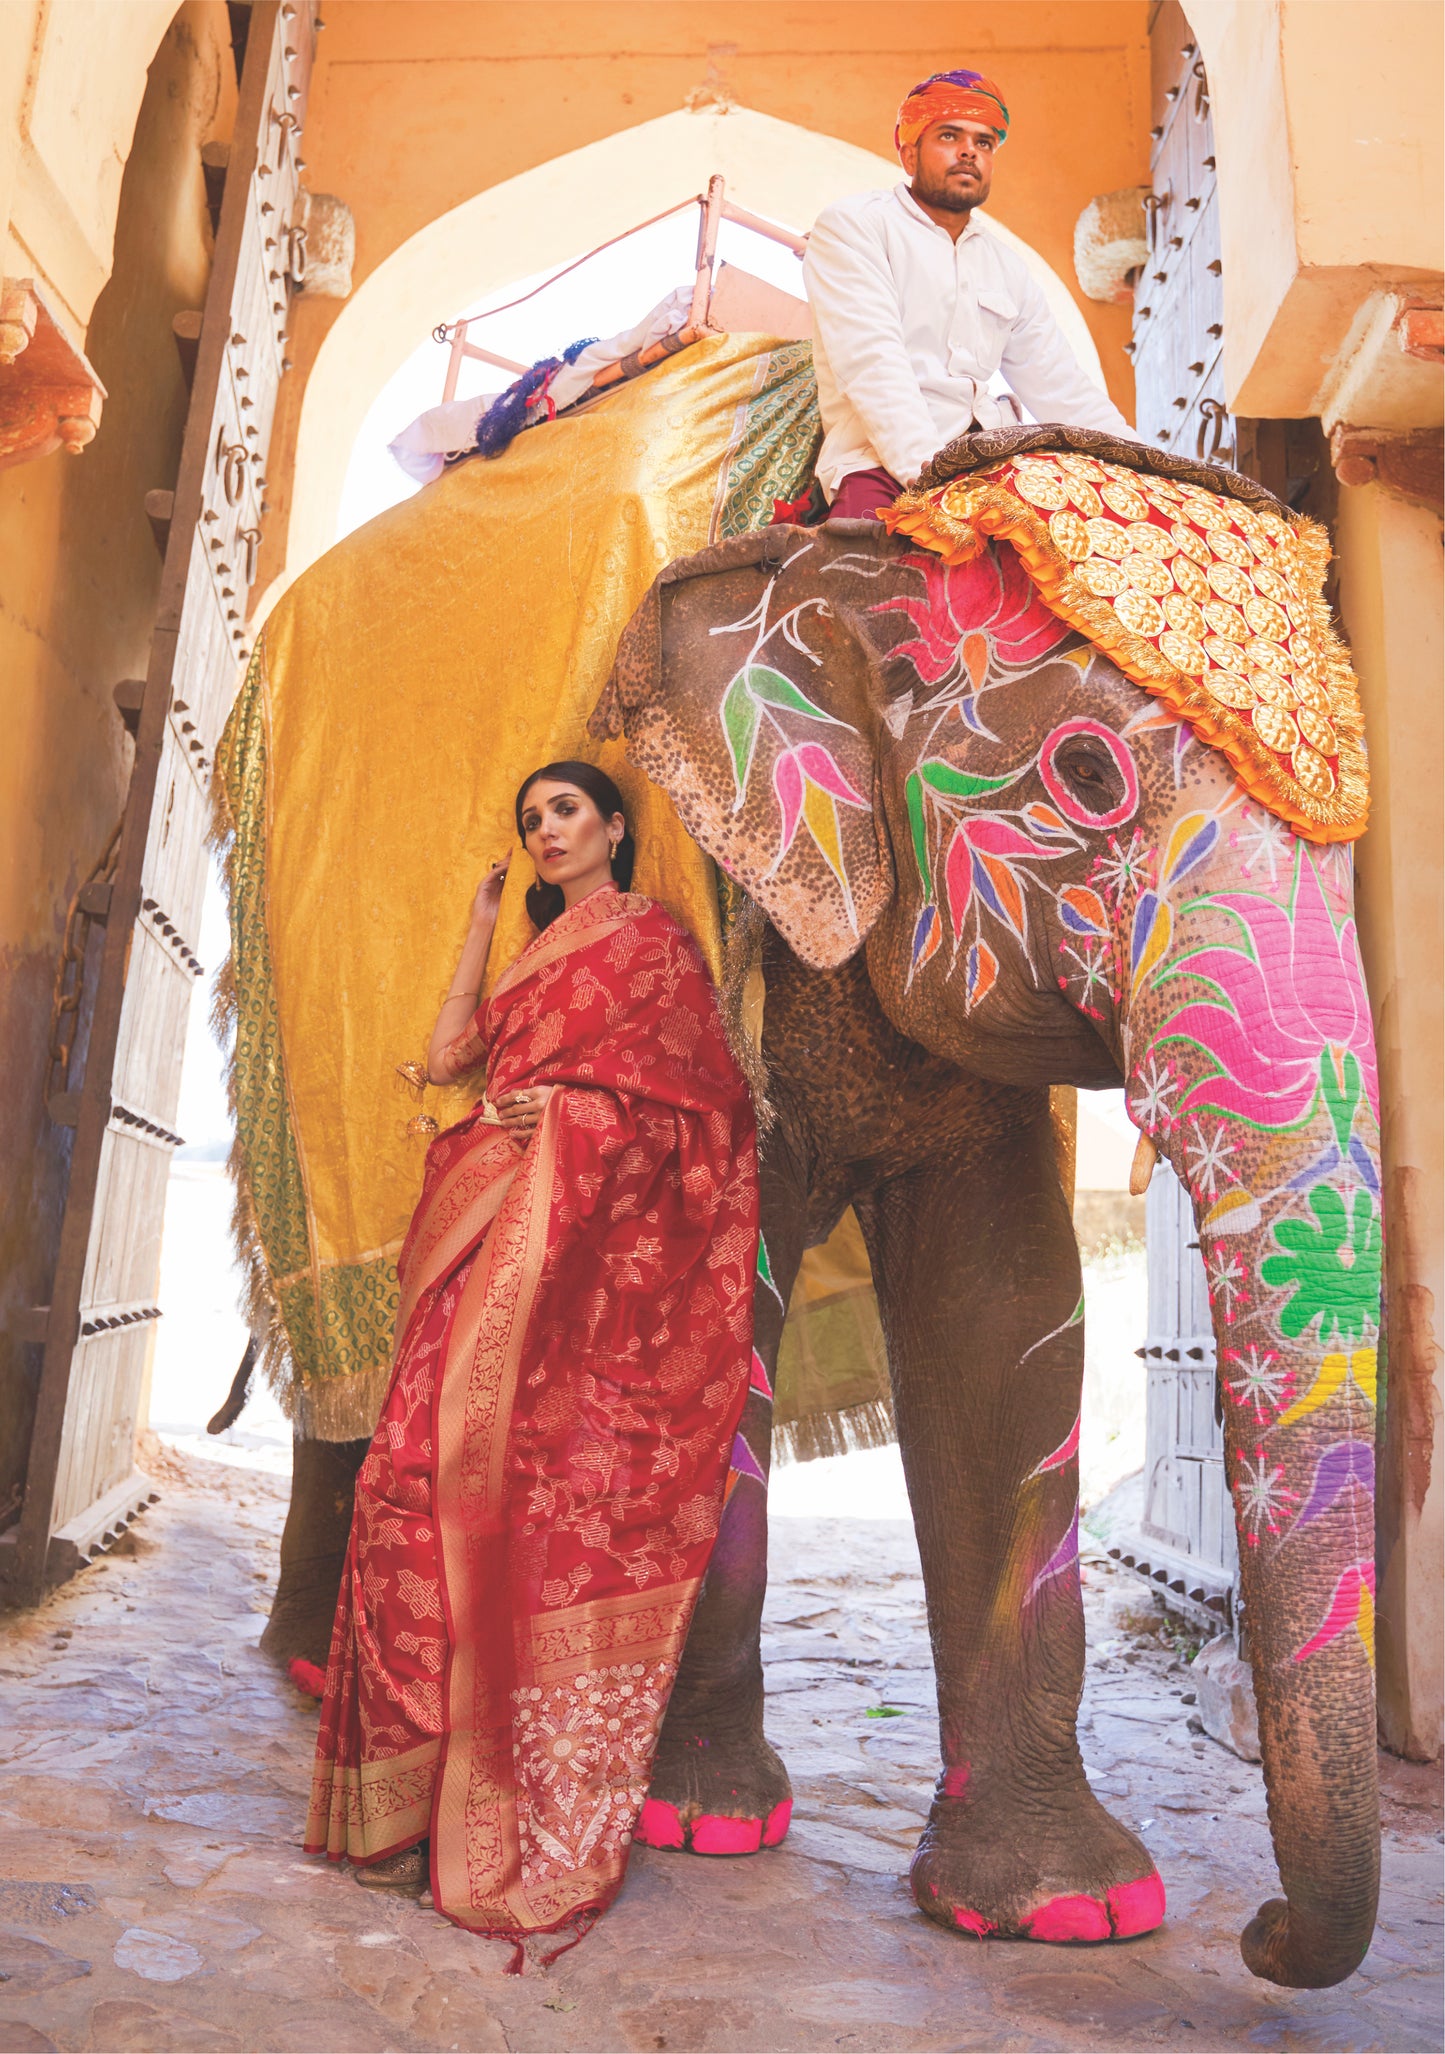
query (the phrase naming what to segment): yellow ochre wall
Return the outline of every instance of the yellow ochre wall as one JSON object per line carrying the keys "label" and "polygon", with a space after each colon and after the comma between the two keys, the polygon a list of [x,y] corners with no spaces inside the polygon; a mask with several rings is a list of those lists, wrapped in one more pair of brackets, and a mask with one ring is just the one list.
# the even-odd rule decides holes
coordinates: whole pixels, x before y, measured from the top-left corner
{"label": "yellow ochre wall", "polygon": [[[114,173],[104,194],[93,165],[90,198],[109,209],[103,262],[55,225],[59,205],[52,185],[49,213],[24,212],[27,234],[49,222],[55,244],[19,253],[20,276],[42,270],[53,293],[64,280],[68,307],[90,317],[84,346],[109,394],[97,439],[78,459],[62,453],[0,471],[0,694],[5,730],[0,756],[0,1523],[13,1507],[24,1464],[39,1349],[18,1340],[11,1327],[18,1309],[47,1302],[64,1197],[70,1135],[48,1121],[43,1104],[51,994],[68,904],[121,816],[132,750],[111,699],[117,681],[145,674],[162,563],[142,504],[146,490],[174,484],[188,399],[171,333],[172,313],[203,303],[212,243],[199,157],[202,142],[229,131],[236,94],[224,0],[188,0],[167,29],[164,11],[138,9],[159,39],[121,140],[112,135],[101,156]],[[47,74],[45,98],[72,109],[57,74]],[[29,8],[6,2],[0,9],[6,33]],[[71,136],[101,142],[83,109]],[[118,53],[101,38],[101,55],[123,72]],[[68,68],[81,54],[63,44]]]}

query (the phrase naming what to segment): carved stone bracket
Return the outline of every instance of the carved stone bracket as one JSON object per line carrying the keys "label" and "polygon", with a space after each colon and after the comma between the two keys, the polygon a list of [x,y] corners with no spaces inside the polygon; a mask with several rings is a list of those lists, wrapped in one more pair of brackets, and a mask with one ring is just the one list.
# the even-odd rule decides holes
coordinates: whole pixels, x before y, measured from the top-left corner
{"label": "carved stone bracket", "polygon": [[7,278],[0,282],[0,469],[41,457],[61,448],[78,455],[95,436],[106,391],[85,357],[68,339],[33,279]]}
{"label": "carved stone bracket", "polygon": [[1102,303],[1131,304],[1133,279],[1149,257],[1149,242],[1143,198],[1148,188],[1133,186],[1093,197],[1079,217],[1074,231],[1074,264],[1081,288],[1088,297]]}
{"label": "carved stone bracket", "polygon": [[1445,513],[1445,432],[1438,428],[1391,432],[1339,423],[1332,429],[1330,439],[1331,460],[1339,481],[1345,486],[1362,486],[1375,483],[1403,498]]}
{"label": "carved stone bracket", "polygon": [[292,233],[293,274],[298,280],[302,296],[344,299],[350,295],[355,254],[355,224],[350,207],[334,195],[301,192],[297,226]]}

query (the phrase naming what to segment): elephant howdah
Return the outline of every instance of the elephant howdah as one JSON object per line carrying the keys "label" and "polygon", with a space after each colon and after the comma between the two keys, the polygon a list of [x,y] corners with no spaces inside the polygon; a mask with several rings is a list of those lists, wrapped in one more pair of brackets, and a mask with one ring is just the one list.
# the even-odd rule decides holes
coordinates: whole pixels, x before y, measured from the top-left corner
{"label": "elephant howdah", "polygon": [[[1049,1129],[1047,1087],[1126,1085],[1132,1115],[1190,1190],[1211,1296],[1272,1830],[1285,1898],[1264,1904],[1241,1943],[1253,1972],[1290,1985],[1327,1985],[1351,1974],[1370,1942],[1378,1885],[1373,1646],[1372,1488],[1381,1237],[1377,1073],[1353,916],[1350,847],[1296,834],[1163,694],[1143,687],[1046,605],[1021,551],[975,532],[951,562],[867,522],[745,536],[668,567],[628,628],[597,721],[672,798],[689,830],[766,914],[762,1050],[775,1117],[764,1148],[762,1221],[774,1289],[757,1295],[758,1349],[766,1373],[799,1257],[853,1204],[872,1260],[925,1579],[938,1682],[943,1771],[911,1874],[920,1907],[960,1930],[1057,1940],[1123,1937],[1159,1922],[1164,1892],[1144,1846],[1091,1795],[1074,1732],[1083,1670],[1076,1457],[1083,1349],[1079,1265]],[[1120,590],[1189,592],[1205,566],[1264,567],[1286,591],[1247,623],[1238,587],[1206,621],[1213,641],[1187,683],[1239,678],[1241,705],[1274,705],[1254,675],[1309,687],[1336,785],[1359,719],[1342,654],[1289,612],[1302,601],[1295,520],[1252,485],[1243,497],[1140,474],[1123,549],[1088,499],[1122,483],[1071,438],[1035,478],[1069,479]],[[735,1487],[662,1739],[643,1836],[681,1846],[726,1817],[758,1834],[788,1796],[785,1772],[764,1738],[758,1633],[765,1569],[766,1400],[757,1392],[743,1421],[760,1473]],[[1286,769],[1297,788],[1319,773],[1303,754]]]}

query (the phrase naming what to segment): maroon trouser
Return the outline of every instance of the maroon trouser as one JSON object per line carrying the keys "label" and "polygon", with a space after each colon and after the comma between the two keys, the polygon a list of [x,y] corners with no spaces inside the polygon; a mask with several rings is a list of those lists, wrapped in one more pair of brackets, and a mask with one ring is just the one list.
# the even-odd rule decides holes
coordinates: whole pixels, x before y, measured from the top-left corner
{"label": "maroon trouser", "polygon": [[880,508],[896,499],[905,488],[882,466],[849,474],[843,479],[829,507],[828,519],[876,519]]}

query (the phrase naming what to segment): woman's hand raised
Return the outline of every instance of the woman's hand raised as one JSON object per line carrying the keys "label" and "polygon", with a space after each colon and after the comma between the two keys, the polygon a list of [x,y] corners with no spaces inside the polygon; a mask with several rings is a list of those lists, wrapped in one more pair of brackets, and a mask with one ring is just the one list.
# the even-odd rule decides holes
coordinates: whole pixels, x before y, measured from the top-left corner
{"label": "woman's hand raised", "polygon": [[534,1087],[523,1087],[505,1091],[494,1107],[502,1124],[521,1139],[528,1139],[540,1123],[546,1105],[555,1087],[548,1084]]}
{"label": "woman's hand raised", "polygon": [[489,926],[494,923],[511,859],[511,851],[492,867],[478,885],[474,898],[471,917],[474,925],[485,924]]}

